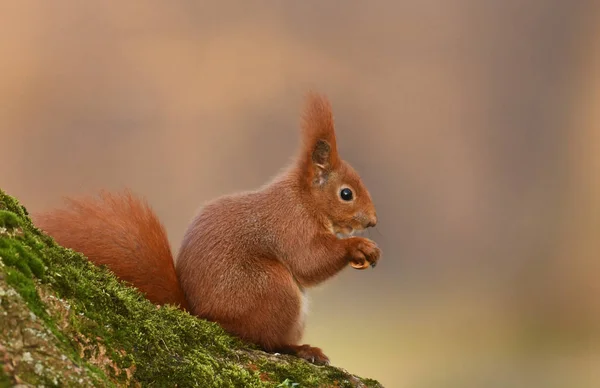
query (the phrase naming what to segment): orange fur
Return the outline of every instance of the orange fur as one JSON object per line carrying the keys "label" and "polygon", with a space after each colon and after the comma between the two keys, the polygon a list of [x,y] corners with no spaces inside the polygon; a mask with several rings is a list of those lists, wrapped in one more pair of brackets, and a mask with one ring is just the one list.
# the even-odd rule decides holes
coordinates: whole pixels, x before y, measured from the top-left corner
{"label": "orange fur", "polygon": [[[84,253],[95,263],[107,265],[120,277],[131,282],[156,303],[173,303],[181,305],[195,315],[217,322],[230,332],[269,351],[291,353],[316,363],[328,363],[328,359],[319,348],[299,344],[303,334],[305,323],[304,308],[306,288],[320,283],[337,274],[351,262],[359,269],[374,265],[382,253],[373,241],[360,237],[340,238],[339,234],[347,234],[375,225],[377,221],[374,205],[357,172],[339,157],[330,103],[325,97],[312,93],[308,95],[302,128],[302,145],[297,160],[268,184],[257,190],[224,196],[209,203],[194,217],[185,234],[174,269],[168,242],[164,230],[148,206],[128,193],[112,195],[104,193],[99,201],[86,200],[70,201],[70,209],[53,211],[35,219],[37,224],[64,245]],[[343,200],[343,189],[352,190],[351,200]]]}
{"label": "orange fur", "polygon": [[[339,156],[337,152],[337,145],[334,127],[334,120],[331,105],[328,99],[320,95],[313,92],[309,92],[306,99],[305,108],[302,119],[302,148],[301,157],[306,158],[312,156],[312,152],[318,141],[323,140],[327,141],[331,147],[332,152],[331,157],[332,161],[335,165],[331,167],[336,167],[339,160]],[[303,162],[307,163],[308,161],[304,159]]]}

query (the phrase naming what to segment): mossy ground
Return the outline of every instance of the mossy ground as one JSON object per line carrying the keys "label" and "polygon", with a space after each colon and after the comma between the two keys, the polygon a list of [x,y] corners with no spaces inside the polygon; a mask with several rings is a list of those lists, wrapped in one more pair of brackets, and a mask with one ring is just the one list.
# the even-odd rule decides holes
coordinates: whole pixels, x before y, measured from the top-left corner
{"label": "mossy ground", "polygon": [[157,307],[145,299],[139,292],[116,279],[108,270],[94,266],[81,254],[59,246],[32,224],[24,207],[0,189],[0,364],[0,387],[21,382],[38,385],[54,386],[255,387],[271,386],[320,387],[335,387],[380,386],[375,380],[357,378],[338,368],[315,366],[293,357],[267,354],[245,344],[224,332],[219,325],[199,319],[170,306]]}

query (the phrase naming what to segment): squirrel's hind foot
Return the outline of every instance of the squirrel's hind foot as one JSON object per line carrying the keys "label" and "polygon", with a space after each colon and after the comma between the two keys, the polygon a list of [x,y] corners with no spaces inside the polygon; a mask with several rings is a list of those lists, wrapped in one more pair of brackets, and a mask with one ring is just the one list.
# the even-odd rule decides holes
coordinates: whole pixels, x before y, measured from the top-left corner
{"label": "squirrel's hind foot", "polygon": [[320,348],[305,344],[303,345],[286,345],[277,351],[284,354],[289,354],[303,359],[314,364],[321,365],[329,365],[330,361]]}

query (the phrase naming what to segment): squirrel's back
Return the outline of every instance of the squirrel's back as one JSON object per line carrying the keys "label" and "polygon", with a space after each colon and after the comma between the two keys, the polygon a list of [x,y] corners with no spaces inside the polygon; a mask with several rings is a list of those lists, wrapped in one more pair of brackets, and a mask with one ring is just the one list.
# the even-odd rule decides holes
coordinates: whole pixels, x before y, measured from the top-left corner
{"label": "squirrel's back", "polygon": [[128,191],[117,193],[110,193],[103,191],[96,197],[66,198],[66,208],[56,209],[48,212],[32,215],[33,220],[36,225],[54,238],[58,244],[84,254],[97,265],[105,265],[121,279],[131,283],[143,293],[152,303],[178,305],[187,310],[188,306],[176,275],[170,246],[165,229],[147,202]]}
{"label": "squirrel's back", "polygon": [[[229,300],[243,299],[249,288],[243,285],[253,282],[263,276],[261,265],[268,261],[280,262],[283,258],[301,251],[317,226],[301,204],[288,172],[284,172],[269,184],[258,190],[222,196],[205,204],[191,221],[179,248],[176,269],[180,283],[190,303],[190,311],[199,316],[215,319],[211,311],[213,307],[227,305]],[[239,308],[244,308],[250,304],[238,303]]]}

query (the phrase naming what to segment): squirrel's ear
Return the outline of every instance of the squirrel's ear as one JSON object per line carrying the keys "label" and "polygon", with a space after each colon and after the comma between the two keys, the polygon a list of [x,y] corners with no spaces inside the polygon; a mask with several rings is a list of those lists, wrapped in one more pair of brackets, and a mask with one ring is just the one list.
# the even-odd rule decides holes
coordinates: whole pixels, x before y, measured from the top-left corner
{"label": "squirrel's ear", "polygon": [[310,92],[307,97],[307,102],[303,118],[303,159],[310,176],[312,183],[322,184],[326,182],[330,172],[334,170],[339,163],[334,126],[333,116],[331,106],[326,97]]}
{"label": "squirrel's ear", "polygon": [[313,183],[320,185],[324,184],[326,182],[330,172],[331,172],[331,165],[330,161],[331,155],[331,146],[327,141],[319,139],[316,143],[312,153],[313,175]]}

